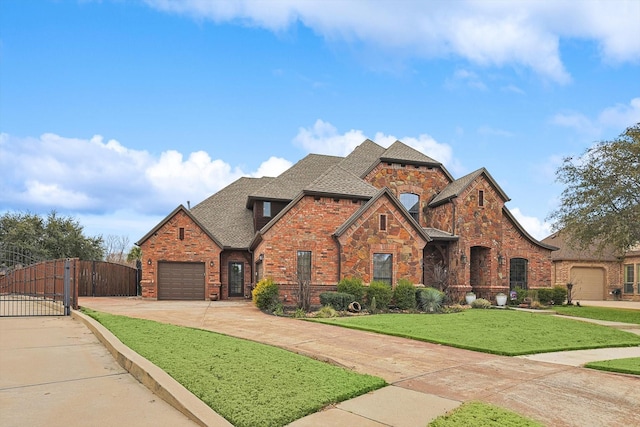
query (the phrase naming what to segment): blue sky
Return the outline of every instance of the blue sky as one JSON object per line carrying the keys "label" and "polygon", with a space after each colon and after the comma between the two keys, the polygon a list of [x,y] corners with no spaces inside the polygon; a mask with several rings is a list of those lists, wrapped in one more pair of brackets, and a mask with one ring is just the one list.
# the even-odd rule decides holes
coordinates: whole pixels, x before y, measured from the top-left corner
{"label": "blue sky", "polygon": [[1,0],[0,5],[0,210],[45,213],[54,210],[79,220],[88,235],[127,236],[131,245],[181,203],[194,205],[241,176],[277,175],[310,152],[344,156],[367,137],[385,146],[399,139],[443,163],[455,178],[485,166],[511,199],[507,205],[530,233],[541,239],[551,232],[545,217],[556,207],[562,187],[555,182],[555,172],[563,157],[579,155],[598,141],[614,138],[640,119],[640,4],[636,1],[355,1],[259,1],[151,0],[141,1]]}

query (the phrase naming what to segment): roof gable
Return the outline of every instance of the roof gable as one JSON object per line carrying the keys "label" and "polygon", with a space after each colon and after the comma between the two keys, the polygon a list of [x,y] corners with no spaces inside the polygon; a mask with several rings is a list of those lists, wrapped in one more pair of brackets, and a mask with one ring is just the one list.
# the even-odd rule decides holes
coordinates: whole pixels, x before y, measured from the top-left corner
{"label": "roof gable", "polygon": [[344,196],[369,199],[375,195],[379,190],[349,171],[338,165],[333,167],[313,182],[303,190],[305,194],[316,194],[332,196]]}
{"label": "roof gable", "polygon": [[140,247],[143,244],[163,227],[176,215],[181,212],[183,213],[201,229],[202,229],[205,234],[221,248],[223,247],[222,243],[214,236],[210,233],[208,229],[187,209],[181,204],[162,220],[156,226],[137,242],[135,244]]}
{"label": "roof gable", "polygon": [[585,249],[578,248],[571,245],[565,232],[559,231],[542,240],[543,244],[556,246],[558,250],[552,254],[552,260],[557,261],[565,260],[584,261],[612,261],[616,262],[619,261],[615,253],[614,248],[610,247],[606,248],[602,251],[597,251],[597,245],[595,244]]}
{"label": "roof gable", "polygon": [[363,177],[371,166],[373,164],[377,162],[382,154],[386,151],[383,147],[368,139],[358,146],[346,157],[340,162],[340,166],[358,176]]}
{"label": "roof gable", "polygon": [[558,247],[542,242],[536,239],[527,232],[508,209],[503,206],[503,213],[507,218],[525,238],[535,245],[551,251],[555,251],[558,250]]}
{"label": "roof gable", "polygon": [[480,176],[484,175],[487,180],[496,190],[506,203],[510,199],[484,167],[483,167],[452,182],[439,193],[429,204],[430,207],[434,207],[449,201],[452,199],[457,197]]}

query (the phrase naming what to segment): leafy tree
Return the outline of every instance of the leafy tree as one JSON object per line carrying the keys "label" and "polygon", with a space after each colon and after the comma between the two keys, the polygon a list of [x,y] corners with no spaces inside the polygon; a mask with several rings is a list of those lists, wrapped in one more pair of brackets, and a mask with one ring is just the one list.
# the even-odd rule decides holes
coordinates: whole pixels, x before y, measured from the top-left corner
{"label": "leafy tree", "polygon": [[62,217],[52,210],[45,219],[38,215],[29,213],[18,213],[8,212],[0,216],[0,246],[17,248],[29,252],[36,257],[46,259],[55,259],[73,257],[89,260],[98,260],[103,258],[102,237],[86,237],[83,233],[83,227],[74,219],[70,217]]}
{"label": "leafy tree", "polygon": [[135,246],[133,247],[132,247],[128,254],[126,259],[128,263],[132,263],[136,261],[141,260],[142,256],[142,250],[139,246]]}
{"label": "leafy tree", "polygon": [[584,249],[592,245],[601,251],[609,246],[621,254],[640,241],[640,123],[636,123],[612,141],[603,141],[588,149],[578,158],[566,157],[557,172],[557,180],[567,185],[561,196],[560,207],[549,216],[554,222],[554,229],[566,232],[570,245]]}

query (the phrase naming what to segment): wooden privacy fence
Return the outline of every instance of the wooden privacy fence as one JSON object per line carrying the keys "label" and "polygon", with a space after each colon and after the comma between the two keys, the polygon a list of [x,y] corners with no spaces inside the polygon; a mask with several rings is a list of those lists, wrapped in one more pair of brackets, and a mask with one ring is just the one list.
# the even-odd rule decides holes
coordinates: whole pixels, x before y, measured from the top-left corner
{"label": "wooden privacy fence", "polygon": [[104,296],[136,296],[138,293],[138,281],[139,273],[137,269],[126,265],[100,261],[79,261],[78,272],[78,296],[85,296],[99,297]]}

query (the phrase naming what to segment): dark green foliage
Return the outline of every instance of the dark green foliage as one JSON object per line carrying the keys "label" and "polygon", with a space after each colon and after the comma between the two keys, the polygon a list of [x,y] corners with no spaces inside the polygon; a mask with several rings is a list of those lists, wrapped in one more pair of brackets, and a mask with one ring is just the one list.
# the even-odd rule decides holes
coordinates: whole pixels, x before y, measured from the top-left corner
{"label": "dark green foliage", "polygon": [[104,257],[103,241],[102,237],[86,237],[83,233],[83,227],[74,219],[70,217],[62,217],[52,210],[45,219],[32,213],[14,213],[8,212],[0,216],[0,246],[28,251],[34,257],[41,259],[78,258],[84,260],[100,260]]}
{"label": "dark green foliage", "polygon": [[337,288],[338,292],[350,294],[354,297],[356,301],[363,305],[364,301],[365,289],[362,279],[358,278],[348,277],[343,279],[338,283]]}
{"label": "dark green foliage", "polygon": [[541,289],[537,289],[537,293],[538,299],[539,302],[545,305],[549,305],[552,300],[553,300],[553,296],[554,292],[552,288],[539,288]]}
{"label": "dark green foliage", "polygon": [[271,312],[276,309],[279,303],[279,292],[278,285],[274,283],[272,279],[266,278],[260,281],[252,291],[253,303],[261,310],[267,311]]}
{"label": "dark green foliage", "polygon": [[416,308],[416,289],[414,285],[409,281],[405,279],[398,280],[395,290],[394,288],[393,299],[396,307],[401,310],[411,310]]}
{"label": "dark green foliage", "polygon": [[350,303],[356,301],[355,297],[351,294],[340,292],[324,292],[320,294],[320,302],[322,306],[330,306],[339,311],[343,311],[347,310]]}
{"label": "dark green foliage", "polygon": [[442,311],[442,306],[445,296],[444,292],[441,291],[432,287],[426,287],[418,290],[416,294],[418,308],[422,311],[430,313],[434,313]]}
{"label": "dark green foliage", "polygon": [[393,291],[390,285],[386,284],[388,283],[373,281],[366,289],[366,300],[368,305],[370,305],[373,298],[377,299],[376,300],[376,305],[378,310],[387,310],[390,304],[393,295]]}
{"label": "dark green foliage", "polygon": [[560,305],[564,304],[565,301],[567,296],[567,289],[562,286],[554,286],[553,289],[553,294],[552,299],[554,304],[556,305]]}
{"label": "dark green foliage", "polygon": [[525,298],[528,297],[528,291],[524,289],[517,288],[516,290],[515,288],[516,294],[516,299],[514,300],[510,300],[510,304],[513,305],[518,305],[523,303]]}

